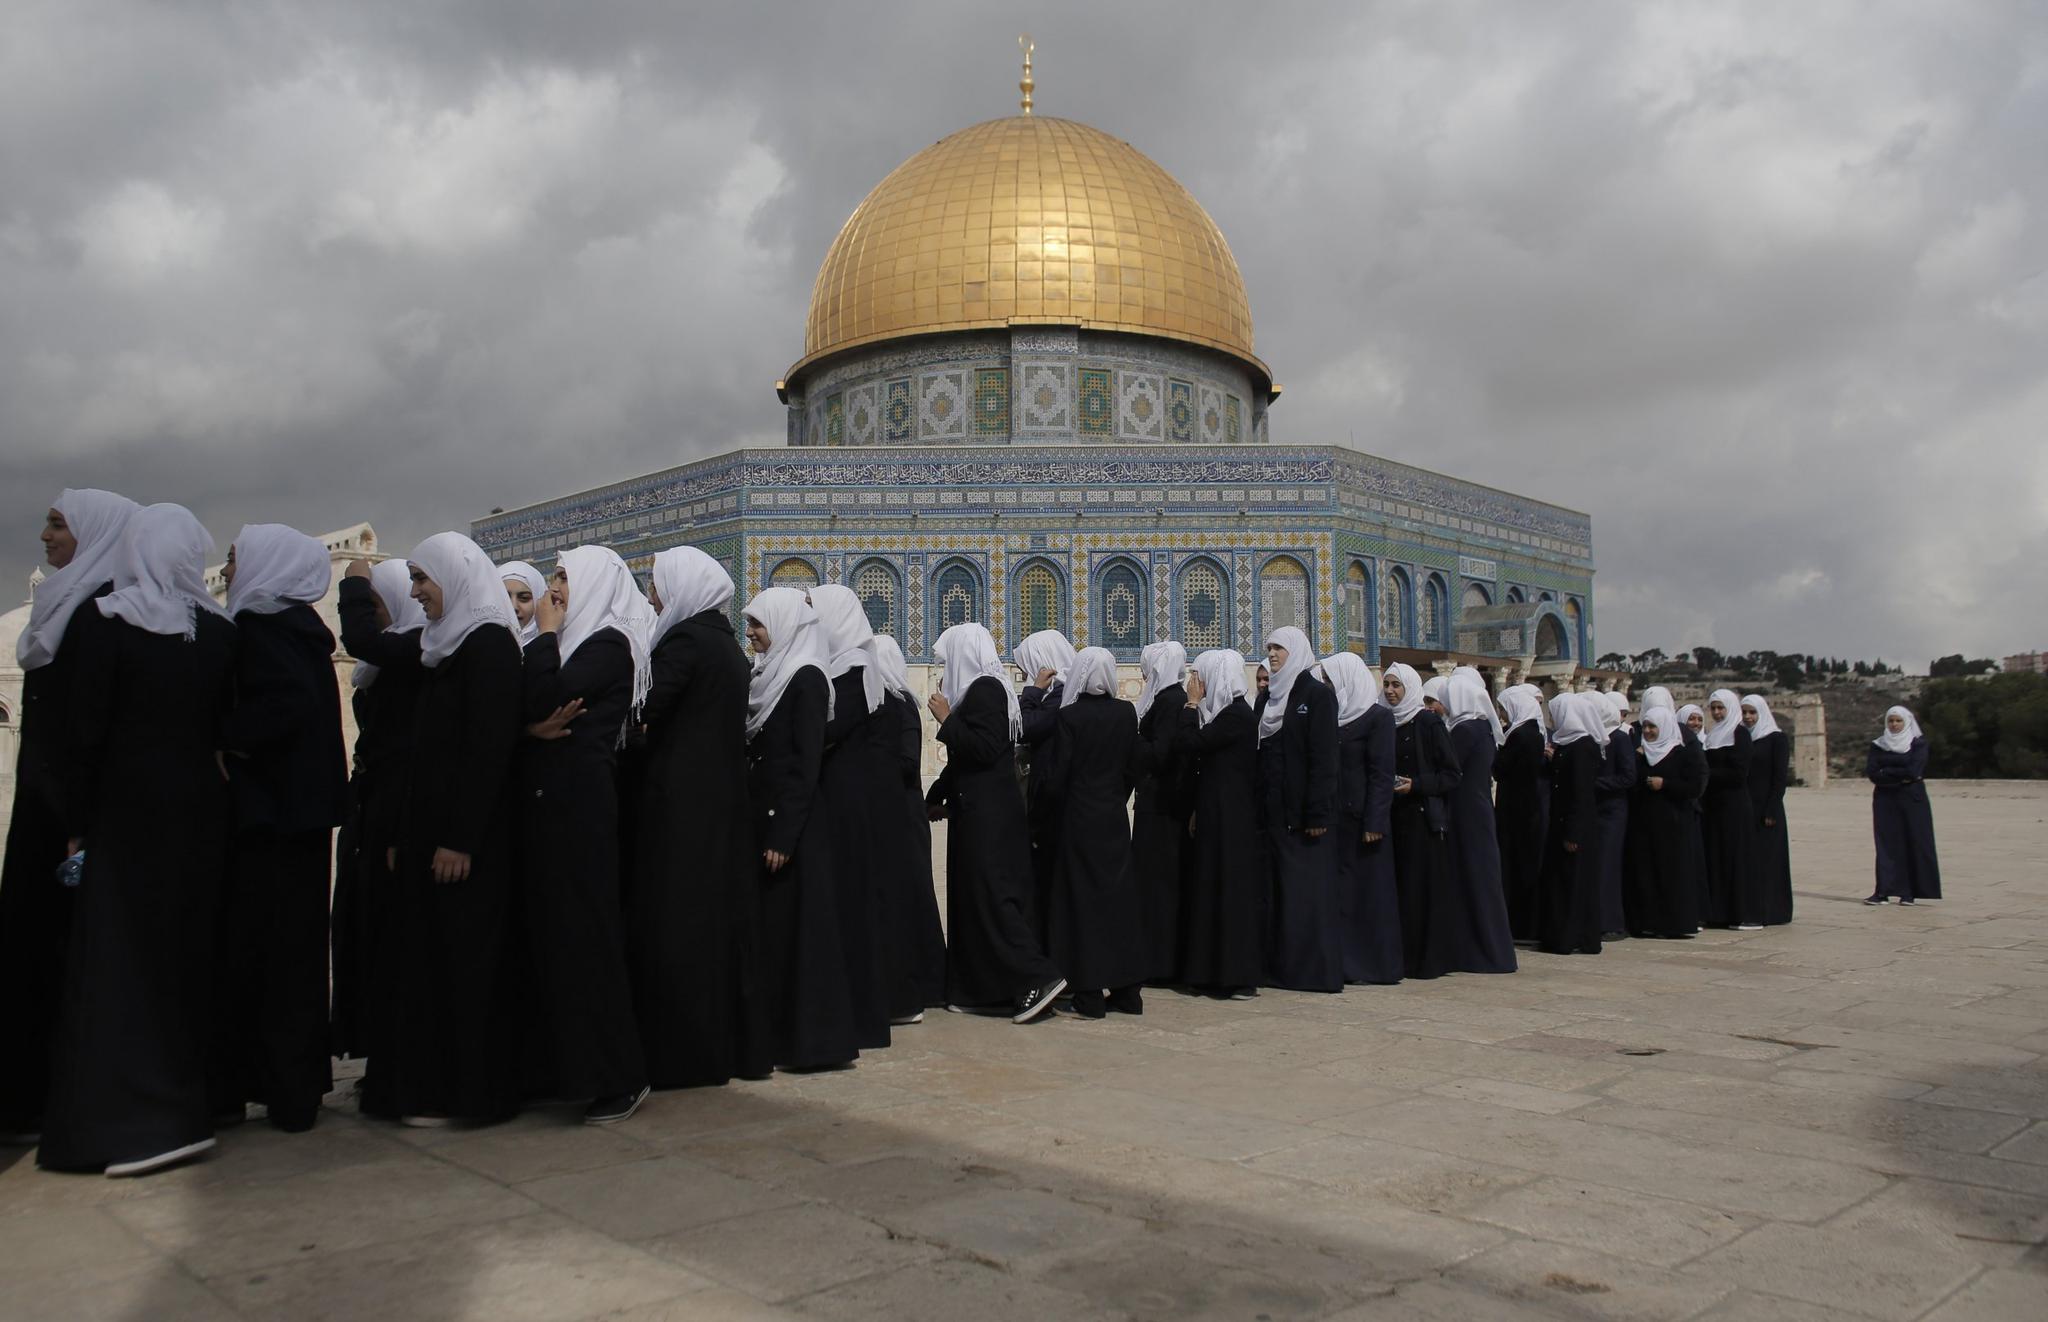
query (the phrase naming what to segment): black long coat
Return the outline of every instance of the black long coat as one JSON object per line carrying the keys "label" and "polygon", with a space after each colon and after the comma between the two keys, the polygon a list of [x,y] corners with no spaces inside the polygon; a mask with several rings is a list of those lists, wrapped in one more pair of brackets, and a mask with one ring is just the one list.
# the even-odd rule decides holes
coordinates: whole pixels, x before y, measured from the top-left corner
{"label": "black long coat", "polygon": [[757,953],[760,863],[748,790],[746,716],[750,669],[725,611],[714,607],[676,624],[663,636],[652,655],[652,682],[640,714],[647,733],[638,781],[631,868],[623,884],[627,963],[649,1084],[660,1089],[717,1084],[770,1072],[766,1009]]}
{"label": "black long coat", "polygon": [[25,673],[17,724],[18,746],[14,796],[0,876],[0,1061],[0,1128],[23,1133],[38,1132],[50,1083],[49,1060],[62,997],[75,890],[59,883],[55,874],[66,858],[65,759],[73,740],[75,679],[84,642],[100,615],[94,601],[111,590],[111,582],[103,584],[74,610],[52,660]]}
{"label": "black long coat", "polygon": [[884,693],[884,709],[875,715],[884,733],[896,732],[889,752],[890,786],[895,798],[894,816],[886,806],[878,825],[888,857],[880,899],[884,921],[885,991],[890,1017],[901,1020],[945,1003],[946,946],[933,877],[931,832],[922,781],[923,719],[911,697],[894,691]]}
{"label": "black long coat", "polygon": [[[1655,765],[1642,758],[1627,821],[1624,906],[1631,937],[1689,938],[1699,930],[1704,867],[1697,802],[1706,787],[1706,764],[1698,745],[1681,743]],[[1660,788],[1651,788],[1652,779],[1660,781]]]}
{"label": "black long coat", "polygon": [[87,856],[75,902],[38,1164],[53,1170],[95,1170],[202,1141],[212,1134],[205,1059],[216,906],[230,827],[228,791],[214,761],[232,698],[235,628],[212,612],[198,612],[194,638],[155,634],[104,616],[89,602],[73,618],[84,626],[59,649],[72,657],[74,689],[64,729],[47,731],[65,740],[64,833],[81,839]]}
{"label": "black long coat", "polygon": [[1630,795],[1638,774],[1633,732],[1624,728],[1609,732],[1604,742],[1601,768],[1595,783],[1597,809],[1600,825],[1601,872],[1599,881],[1602,933],[1621,933],[1628,930],[1625,914],[1623,880]]}
{"label": "black long coat", "polygon": [[1268,891],[1270,941],[1265,979],[1270,985],[1295,990],[1337,992],[1344,986],[1343,948],[1336,893],[1338,844],[1327,832],[1334,823],[1338,784],[1336,701],[1333,689],[1310,674],[1301,674],[1292,684],[1279,730],[1259,746],[1261,820],[1270,868]]}
{"label": "black long coat", "polygon": [[[1337,838],[1337,911],[1345,981],[1350,984],[1391,984],[1400,982],[1405,966],[1398,894],[1390,834],[1395,750],[1392,710],[1376,703],[1338,731],[1338,796],[1334,834]],[[1367,833],[1380,837],[1367,843]]]}
{"label": "black long coat", "polygon": [[1876,857],[1876,895],[1913,899],[1940,899],[1942,894],[1931,809],[1924,783],[1929,748],[1923,737],[1914,739],[1906,752],[1894,753],[1872,745],[1866,760],[1866,776],[1873,784],[1873,816]]}
{"label": "black long coat", "polygon": [[1540,723],[1532,719],[1511,730],[1495,756],[1493,774],[1498,786],[1495,808],[1496,838],[1511,930],[1517,939],[1533,940],[1536,934],[1534,922],[1535,896],[1543,865],[1548,824],[1549,769],[1544,754],[1546,742]]}
{"label": "black long coat", "polygon": [[1257,803],[1257,718],[1241,698],[1220,711],[1205,727],[1196,710],[1183,704],[1175,746],[1180,755],[1195,760],[1194,856],[1185,876],[1182,971],[1189,985],[1217,992],[1256,987],[1264,977],[1266,952],[1262,866]]}
{"label": "black long coat", "polygon": [[1041,948],[1049,944],[1050,891],[1053,861],[1057,853],[1057,816],[1048,797],[1041,793],[1042,778],[1037,774],[1040,752],[1056,730],[1064,686],[1058,682],[1043,690],[1027,683],[1019,694],[1020,726],[1017,755],[1021,757],[1034,886],[1033,908]]}
{"label": "black long coat", "polygon": [[1443,720],[1437,713],[1425,709],[1395,729],[1395,774],[1412,780],[1410,792],[1394,796],[1390,819],[1403,938],[1404,972],[1408,978],[1435,978],[1447,971],[1436,963],[1428,940],[1437,906],[1451,902],[1455,865],[1448,838],[1449,814],[1446,798],[1460,787],[1462,775]]}
{"label": "black long coat", "polygon": [[[395,881],[392,1033],[386,1059],[373,1060],[364,1084],[363,1110],[378,1115],[439,1115],[478,1120],[499,1119],[514,1112],[520,1102],[525,1025],[520,1016],[520,971],[511,956],[516,895],[512,762],[522,726],[522,676],[519,646],[508,628],[490,623],[474,629],[451,655],[426,671],[416,709],[416,736],[399,823],[398,867]],[[431,877],[432,857],[440,847],[470,856],[468,879],[441,884]]]}
{"label": "black long coat", "polygon": [[1139,722],[1139,736],[1147,758],[1136,787],[1132,823],[1132,848],[1145,927],[1149,981],[1168,983],[1179,980],[1182,938],[1183,856],[1193,804],[1193,761],[1176,752],[1174,742],[1179,726],[1179,713],[1186,701],[1184,687],[1176,683],[1160,690]]}
{"label": "black long coat", "polygon": [[1135,713],[1129,701],[1092,693],[1059,710],[1056,731],[1041,747],[1033,778],[1055,824],[1049,898],[1047,955],[1079,992],[1119,989],[1144,982],[1150,966],[1137,879],[1132,860],[1128,802],[1145,760]]}
{"label": "black long coat", "polygon": [[970,1008],[1010,1007],[1029,991],[1049,984],[1061,975],[1040,946],[1026,809],[1017,781],[1007,699],[1001,679],[986,675],[973,682],[935,735],[947,752],[946,764],[926,795],[928,807],[942,811],[948,820],[946,902],[947,941],[946,998],[948,1005]]}
{"label": "black long coat", "polygon": [[1706,902],[1703,925],[1727,927],[1762,922],[1762,894],[1753,864],[1754,810],[1747,793],[1753,744],[1748,729],[1738,728],[1731,746],[1705,750],[1709,779],[1702,805],[1703,848],[1706,866]]}
{"label": "black long coat", "polygon": [[1782,729],[1753,742],[1748,787],[1754,817],[1753,864],[1761,892],[1762,922],[1768,926],[1791,923],[1794,905],[1789,848],[1789,835],[1784,799],[1789,784],[1790,738]]}
{"label": "black long coat", "polygon": [[834,689],[833,713],[825,729],[825,751],[820,768],[820,793],[831,806],[831,848],[836,912],[842,928],[846,979],[859,1047],[881,1049],[891,1043],[886,948],[885,868],[895,853],[886,825],[894,820],[898,727],[887,719],[885,706],[869,712],[863,685],[865,667],[852,667],[831,681]]}
{"label": "black long coat", "polygon": [[1432,910],[1429,939],[1431,964],[1444,972],[1511,973],[1518,967],[1501,879],[1502,871],[1492,793],[1496,745],[1489,721],[1465,720],[1450,728],[1450,742],[1460,770],[1458,786],[1446,796],[1452,862],[1450,895]]}
{"label": "black long coat", "polygon": [[1545,865],[1535,902],[1538,947],[1551,954],[1601,954],[1602,921],[1599,888],[1603,854],[1596,785],[1604,753],[1597,738],[1585,737],[1557,746],[1551,759],[1551,814],[1547,837]]}
{"label": "black long coat", "polygon": [[523,720],[534,724],[577,698],[585,704],[561,739],[521,738],[516,763],[518,866],[524,957],[533,971],[527,999],[536,1034],[530,1049],[529,1084],[540,1094],[579,1099],[634,1094],[648,1081],[626,967],[619,860],[618,742],[632,703],[634,661],[628,640],[618,628],[594,631],[564,663],[557,632],[543,632],[523,650]]}

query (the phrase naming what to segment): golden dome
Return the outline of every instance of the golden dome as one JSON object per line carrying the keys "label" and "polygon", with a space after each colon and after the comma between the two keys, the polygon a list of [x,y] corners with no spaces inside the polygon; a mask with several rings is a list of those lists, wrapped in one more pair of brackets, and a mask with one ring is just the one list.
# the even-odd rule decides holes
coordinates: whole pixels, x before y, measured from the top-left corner
{"label": "golden dome", "polygon": [[805,356],[789,373],[792,380],[823,355],[897,337],[962,330],[1052,324],[1164,337],[1216,349],[1246,363],[1259,389],[1270,386],[1270,374],[1253,352],[1252,324],[1244,284],[1226,240],[1202,206],[1168,173],[1128,144],[1077,122],[1025,114],[985,122],[953,134],[908,159],[874,187],[843,226],[820,267],[806,322]]}

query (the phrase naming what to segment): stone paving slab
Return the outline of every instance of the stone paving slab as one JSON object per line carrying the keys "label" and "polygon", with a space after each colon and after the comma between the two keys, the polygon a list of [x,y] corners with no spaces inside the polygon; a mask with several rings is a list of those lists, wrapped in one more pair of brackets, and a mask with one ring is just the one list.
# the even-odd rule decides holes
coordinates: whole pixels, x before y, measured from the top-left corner
{"label": "stone paving slab", "polygon": [[1950,900],[1871,910],[1868,793],[1855,786],[1789,796],[1800,913],[1791,928],[1613,945],[1598,960],[1523,953],[1523,972],[1317,996],[1270,992],[1244,1004],[1149,991],[1144,1018],[1030,1025],[934,1013],[852,1071],[657,1096],[626,1126],[582,1127],[573,1107],[542,1107],[493,1129],[410,1131],[363,1120],[340,1090],[311,1135],[281,1135],[257,1121],[225,1133],[210,1159],[139,1182],[41,1174],[21,1152],[0,1152],[0,1318],[21,1319],[615,1318],[654,1322],[819,1318],[1002,1319],[1733,1319],[1741,1322],[2004,1321],[2048,1316],[2048,785],[1943,784],[1932,787]]}

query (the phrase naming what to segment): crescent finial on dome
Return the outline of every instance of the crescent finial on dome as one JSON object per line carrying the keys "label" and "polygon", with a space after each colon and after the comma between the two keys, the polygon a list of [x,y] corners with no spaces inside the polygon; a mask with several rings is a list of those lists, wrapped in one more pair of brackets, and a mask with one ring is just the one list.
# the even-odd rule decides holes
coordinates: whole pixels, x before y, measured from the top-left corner
{"label": "crescent finial on dome", "polygon": [[1026,116],[1033,114],[1033,93],[1035,85],[1032,70],[1032,57],[1035,50],[1035,45],[1028,33],[1018,36],[1018,43],[1023,53],[1023,72],[1019,87],[1022,94],[1021,113]]}

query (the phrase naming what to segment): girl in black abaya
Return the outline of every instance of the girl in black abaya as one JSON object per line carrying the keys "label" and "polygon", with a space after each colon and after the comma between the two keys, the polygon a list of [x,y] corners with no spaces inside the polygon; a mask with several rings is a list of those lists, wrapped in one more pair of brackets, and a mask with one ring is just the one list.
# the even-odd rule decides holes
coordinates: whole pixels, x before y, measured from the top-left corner
{"label": "girl in black abaya", "polygon": [[885,804],[877,826],[890,860],[884,872],[883,901],[885,992],[893,1026],[921,1023],[926,1009],[945,1005],[946,948],[933,879],[931,833],[921,772],[924,743],[923,720],[909,685],[906,662],[894,637],[877,634],[873,648],[884,686],[884,709],[878,714],[888,745],[888,772],[884,777],[895,796],[894,818]]}
{"label": "girl in black abaya", "polygon": [[[519,888],[526,949],[535,976],[529,994],[538,1033],[533,1047],[542,1088],[548,1095],[587,1100],[586,1123],[612,1123],[629,1119],[650,1091],[626,966],[619,863],[618,749],[649,688],[652,613],[625,563],[607,547],[581,546],[562,552],[551,587],[536,606],[537,637],[524,648],[522,702],[529,735],[518,743],[516,767]],[[572,712],[558,736],[549,717]]]}
{"label": "girl in black abaya", "polygon": [[71,738],[75,669],[81,647],[73,645],[74,636],[89,629],[93,612],[79,609],[110,591],[123,558],[122,534],[138,506],[123,495],[92,489],[64,490],[49,508],[41,537],[50,571],[35,591],[30,618],[16,645],[23,672],[14,799],[0,874],[0,1060],[0,1144],[32,1146],[38,1141],[50,1077],[50,1050],[62,993],[75,890],[60,883],[56,873],[66,858],[67,826],[63,801],[62,760]]}
{"label": "girl in black abaya", "polygon": [[1443,718],[1424,709],[1422,680],[1414,669],[1403,662],[1387,666],[1382,687],[1395,721],[1395,796],[1390,821],[1402,927],[1405,976],[1412,978],[1435,978],[1447,971],[1437,963],[1429,939],[1437,908],[1454,902],[1454,861],[1448,836],[1450,814],[1446,798],[1460,787],[1462,776]]}
{"label": "girl in black abaya", "polygon": [[693,546],[657,552],[652,566],[652,604],[660,611],[652,635],[650,687],[640,713],[646,733],[629,874],[623,886],[627,964],[649,1082],[656,1089],[723,1084],[735,1077],[759,1078],[769,1074],[766,1005],[758,968],[759,864],[747,787],[746,723],[750,669],[728,613],[734,582],[718,562]]}
{"label": "girl in black abaya", "polygon": [[1325,659],[1318,669],[1337,700],[1338,778],[1335,825],[1336,843],[1335,908],[1346,984],[1393,984],[1402,980],[1404,964],[1398,897],[1389,832],[1394,780],[1394,725],[1391,711],[1381,700],[1381,685],[1361,657],[1344,651]]}
{"label": "girl in black abaya", "polygon": [[328,956],[332,831],[347,815],[347,767],[333,654],[336,641],[314,608],[331,586],[331,556],[319,541],[280,524],[245,525],[230,548],[226,566],[227,608],[238,629],[236,703],[221,731],[236,823],[217,936],[211,1087],[216,1117],[237,1123],[248,1101],[266,1105],[271,1125],[293,1133],[313,1126],[322,1097],[331,1089]]}
{"label": "girl in black abaya", "polygon": [[1067,984],[1039,943],[1026,809],[1016,781],[1014,750],[1022,732],[1021,713],[987,629],[976,622],[946,628],[934,645],[934,656],[944,668],[940,688],[927,701],[940,726],[936,737],[946,751],[946,764],[926,795],[928,813],[949,819],[947,853],[947,1008],[980,1013],[1010,1013],[1014,1023],[1025,1023],[1045,1013]]}
{"label": "girl in black abaya", "polygon": [[1539,949],[1558,955],[1601,953],[1602,920],[1599,888],[1602,853],[1596,785],[1603,759],[1602,717],[1594,705],[1607,706],[1599,694],[1560,693],[1551,699],[1552,734],[1550,815],[1544,867],[1536,898],[1536,930]]}
{"label": "girl in black abaya", "polygon": [[228,790],[216,762],[221,727],[233,698],[235,630],[205,588],[202,574],[213,540],[186,509],[158,504],[132,514],[114,591],[75,613],[85,625],[66,642],[77,650],[63,798],[68,846],[83,849],[38,1164],[47,1169],[139,1175],[173,1164],[214,1146],[207,1099],[206,1038],[216,904],[229,834]]}
{"label": "girl in black abaya", "polygon": [[1742,698],[1742,719],[1751,736],[1752,758],[1748,787],[1754,814],[1753,858],[1761,894],[1761,921],[1766,925],[1783,925],[1793,920],[1793,894],[1784,799],[1789,780],[1790,738],[1776,722],[1766,698],[1754,693]]}
{"label": "girl in black abaya", "polygon": [[1534,941],[1535,896],[1544,860],[1548,817],[1549,772],[1540,692],[1531,685],[1514,685],[1501,692],[1500,703],[1507,715],[1505,736],[1494,761],[1496,838],[1510,928],[1516,940]]}
{"label": "girl in black abaya", "polygon": [[1475,670],[1454,673],[1445,687],[1444,705],[1449,714],[1450,743],[1459,768],[1459,782],[1447,797],[1452,862],[1453,898],[1433,909],[1430,936],[1430,961],[1445,972],[1512,973],[1518,968],[1501,880],[1502,869],[1492,795],[1494,762],[1503,735],[1489,692]]}
{"label": "girl in black abaya", "polygon": [[884,717],[885,687],[873,649],[874,635],[864,607],[851,589],[837,583],[813,587],[809,594],[828,657],[826,672],[834,691],[833,714],[825,732],[826,748],[820,775],[821,793],[832,806],[831,846],[837,911],[844,933],[844,961],[860,1047],[883,1049],[890,1044],[891,1012],[885,939],[889,863],[898,853],[887,828],[894,820],[897,728]]}
{"label": "girl in black abaya", "polygon": [[1602,933],[1609,938],[1621,937],[1628,930],[1624,908],[1623,879],[1629,798],[1637,774],[1633,733],[1625,727],[1626,699],[1620,694],[1596,692],[1587,695],[1598,704],[1589,708],[1598,718],[1602,732],[1602,763],[1595,787],[1600,830],[1600,896]]}
{"label": "girl in black abaya", "polygon": [[1632,936],[1688,939],[1699,930],[1699,902],[1703,866],[1696,801],[1704,790],[1706,775],[1703,754],[1685,740],[1682,726],[1671,707],[1646,702],[1636,731],[1641,740],[1639,771],[1628,816],[1625,908]]}
{"label": "girl in black abaya", "polygon": [[1246,700],[1245,659],[1233,649],[1215,649],[1198,655],[1188,682],[1174,747],[1178,755],[1192,760],[1194,777],[1193,852],[1185,877],[1182,969],[1188,985],[1209,994],[1250,1000],[1264,975],[1266,948],[1262,895],[1264,863],[1257,812],[1257,718]]}
{"label": "girl in black abaya", "polygon": [[1708,787],[1702,803],[1703,844],[1707,873],[1705,925],[1744,930],[1759,930],[1763,916],[1762,890],[1754,863],[1754,810],[1748,786],[1753,754],[1750,732],[1742,723],[1736,693],[1724,689],[1711,694],[1706,713],[1709,722],[1701,737],[1709,774]]}
{"label": "girl in black abaya", "polygon": [[1179,642],[1161,641],[1145,645],[1140,659],[1144,685],[1134,705],[1146,763],[1136,786],[1132,826],[1132,849],[1146,931],[1147,981],[1168,985],[1179,980],[1183,881],[1183,853],[1192,807],[1191,766],[1174,751],[1174,739],[1185,698],[1186,652]]}
{"label": "girl in black abaya", "polygon": [[1901,705],[1888,709],[1883,732],[1873,741],[1866,760],[1866,776],[1873,784],[1873,818],[1876,855],[1876,890],[1865,904],[1882,904],[1892,898],[1907,906],[1921,899],[1940,899],[1942,895],[1931,808],[1924,784],[1929,748],[1912,713]]}
{"label": "girl in black abaya", "polygon": [[511,852],[512,760],[522,726],[523,685],[516,621],[497,570],[469,537],[446,531],[426,539],[408,556],[413,592],[428,620],[421,634],[422,687],[415,711],[416,738],[399,825],[393,884],[392,1005],[390,1041],[366,1073],[361,1109],[420,1127],[506,1119],[520,1106],[525,1039],[519,1013],[522,977],[510,958],[517,885]]}
{"label": "girl in black abaya", "polygon": [[748,788],[760,857],[762,975],[773,1063],[791,1071],[850,1066],[860,1051],[860,1034],[847,981],[845,928],[838,913],[832,817],[836,806],[823,791],[820,780],[835,696],[825,670],[831,660],[816,615],[801,591],[769,586],[745,606],[747,638],[756,657],[748,697]]}
{"label": "girl in black abaya", "polygon": [[1267,641],[1268,692],[1259,709],[1260,812],[1269,858],[1270,941],[1266,981],[1274,986],[1294,990],[1340,992],[1344,984],[1342,936],[1336,905],[1336,847],[1326,834],[1334,819],[1337,788],[1337,702],[1329,687],[1312,675],[1315,659],[1305,632],[1291,626],[1273,630]]}
{"label": "girl in black abaya", "polygon": [[1012,662],[1020,672],[1023,686],[1019,695],[1020,730],[1017,743],[1024,767],[1026,806],[1030,832],[1035,892],[1035,908],[1041,945],[1050,937],[1044,926],[1050,912],[1051,862],[1057,852],[1057,814],[1040,790],[1040,779],[1035,773],[1036,753],[1055,731],[1064,681],[1077,651],[1063,632],[1047,629],[1023,637],[1012,652]]}

